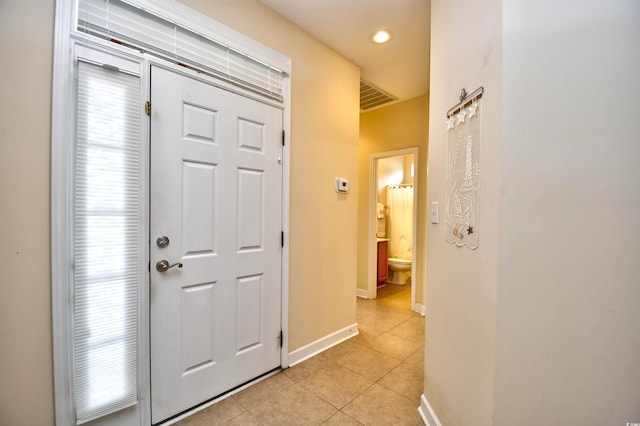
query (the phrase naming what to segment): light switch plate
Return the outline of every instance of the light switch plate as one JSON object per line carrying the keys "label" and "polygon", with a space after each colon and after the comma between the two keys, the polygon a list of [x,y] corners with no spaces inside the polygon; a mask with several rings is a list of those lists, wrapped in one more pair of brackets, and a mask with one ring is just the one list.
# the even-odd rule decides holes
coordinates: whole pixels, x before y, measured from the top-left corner
{"label": "light switch plate", "polygon": [[439,222],[439,202],[435,201],[431,203],[431,223],[436,224]]}

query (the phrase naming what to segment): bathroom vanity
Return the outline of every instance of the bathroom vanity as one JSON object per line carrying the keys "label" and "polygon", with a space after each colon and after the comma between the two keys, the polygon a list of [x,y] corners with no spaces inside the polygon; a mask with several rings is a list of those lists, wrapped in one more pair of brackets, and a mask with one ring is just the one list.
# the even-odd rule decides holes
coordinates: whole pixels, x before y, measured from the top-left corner
{"label": "bathroom vanity", "polygon": [[377,238],[377,282],[378,286],[382,286],[388,278],[388,262],[389,240],[382,238]]}

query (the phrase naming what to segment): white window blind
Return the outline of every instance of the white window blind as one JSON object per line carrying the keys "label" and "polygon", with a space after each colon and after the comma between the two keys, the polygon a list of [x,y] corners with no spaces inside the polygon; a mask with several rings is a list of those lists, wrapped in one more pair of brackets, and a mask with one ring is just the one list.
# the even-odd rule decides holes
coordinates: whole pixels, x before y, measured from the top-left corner
{"label": "white window blind", "polygon": [[140,84],[139,77],[96,65],[78,62],[77,140],[75,157],[74,216],[74,377],[76,416],[79,424],[137,403],[137,350],[140,231],[140,163],[139,148]]}
{"label": "white window blind", "polygon": [[283,72],[262,62],[229,47],[204,37],[146,11],[132,6],[120,0],[79,0],[77,30],[109,40],[113,40],[146,52],[193,68],[278,101],[283,102]]}

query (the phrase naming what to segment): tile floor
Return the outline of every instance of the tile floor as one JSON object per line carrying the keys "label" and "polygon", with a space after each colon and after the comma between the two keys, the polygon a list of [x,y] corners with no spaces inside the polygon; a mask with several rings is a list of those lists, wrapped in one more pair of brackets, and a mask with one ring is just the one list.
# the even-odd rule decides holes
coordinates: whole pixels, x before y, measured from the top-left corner
{"label": "tile floor", "polygon": [[410,286],[388,285],[378,290],[378,300],[357,299],[357,318],[360,334],[291,368],[282,371],[176,424],[180,426],[251,425],[422,425],[417,410],[423,389],[424,317],[410,310]]}

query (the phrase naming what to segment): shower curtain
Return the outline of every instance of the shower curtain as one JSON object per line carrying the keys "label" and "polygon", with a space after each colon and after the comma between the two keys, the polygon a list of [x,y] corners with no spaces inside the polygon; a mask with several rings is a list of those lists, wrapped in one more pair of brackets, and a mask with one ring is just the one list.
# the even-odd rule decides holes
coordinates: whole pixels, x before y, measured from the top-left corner
{"label": "shower curtain", "polygon": [[389,223],[390,257],[412,259],[412,251],[413,213],[413,186],[390,186],[388,189]]}

